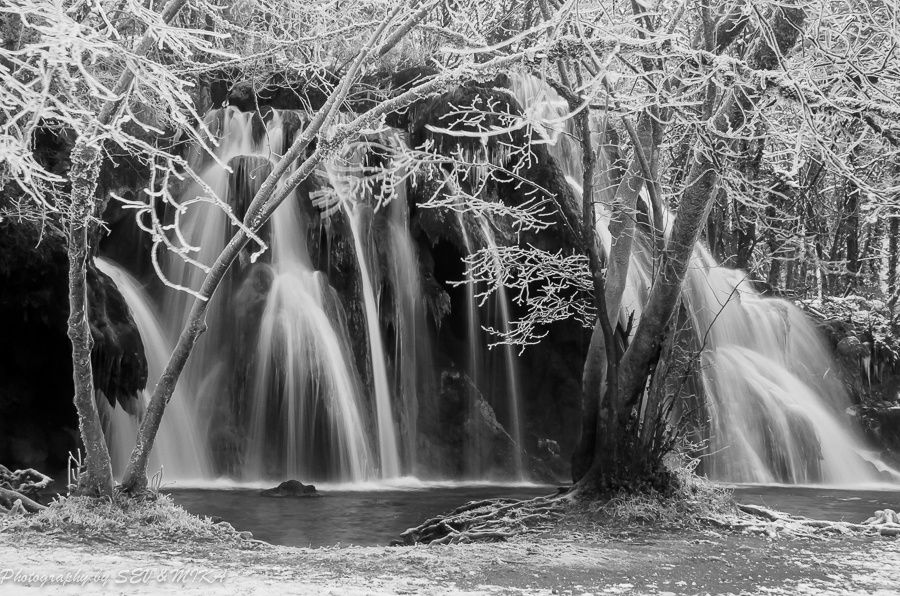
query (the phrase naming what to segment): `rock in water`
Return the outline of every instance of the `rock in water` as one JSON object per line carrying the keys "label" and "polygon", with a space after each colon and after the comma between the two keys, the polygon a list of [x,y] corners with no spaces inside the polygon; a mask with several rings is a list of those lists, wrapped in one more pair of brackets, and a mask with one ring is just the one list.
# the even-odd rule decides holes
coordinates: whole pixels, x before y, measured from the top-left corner
{"label": "rock in water", "polygon": [[287,480],[276,487],[261,491],[261,496],[270,497],[305,497],[320,496],[314,485],[305,485],[297,480]]}

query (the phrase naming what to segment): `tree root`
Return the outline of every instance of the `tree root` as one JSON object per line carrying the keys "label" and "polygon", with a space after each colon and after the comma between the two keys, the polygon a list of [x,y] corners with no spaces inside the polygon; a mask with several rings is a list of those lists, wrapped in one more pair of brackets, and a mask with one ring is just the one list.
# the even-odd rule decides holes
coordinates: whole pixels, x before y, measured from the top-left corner
{"label": "tree root", "polygon": [[877,511],[875,515],[862,523],[836,522],[806,518],[787,514],[756,505],[737,504],[738,510],[746,515],[740,516],[730,516],[708,517],[703,519],[718,527],[776,538],[781,536],[793,537],[821,538],[831,535],[858,535],[871,536],[878,535],[892,537],[900,536],[900,517],[892,510]]}
{"label": "tree root", "polygon": [[[537,532],[548,529],[565,515],[569,505],[576,497],[572,492],[561,495],[554,495],[522,501],[510,499],[490,499],[468,503],[448,513],[431,518],[420,525],[406,530],[391,545],[446,544],[504,541],[516,535]],[[825,538],[829,536],[877,536],[900,537],[900,516],[892,510],[877,511],[874,516],[862,523],[834,522],[791,515],[756,505],[735,504],[739,513],[707,516],[700,519],[711,525],[725,530],[765,536],[771,538],[786,537]]]}
{"label": "tree root", "polygon": [[52,478],[36,470],[30,468],[13,472],[4,466],[0,465],[0,488],[4,488],[21,493],[33,498],[37,496],[40,491],[48,487],[52,481]]}
{"label": "tree root", "polygon": [[10,509],[9,514],[16,510],[21,509],[29,513],[34,513],[46,509],[46,507],[34,501],[28,497],[16,491],[0,487],[0,506]]}
{"label": "tree root", "polygon": [[449,513],[432,518],[416,527],[408,529],[401,534],[400,539],[392,542],[393,545],[436,544],[453,544],[477,542],[493,542],[504,541],[518,534],[537,532],[547,528],[563,516],[566,504],[570,499],[563,495],[552,495],[523,501],[512,499],[491,499],[467,503]]}

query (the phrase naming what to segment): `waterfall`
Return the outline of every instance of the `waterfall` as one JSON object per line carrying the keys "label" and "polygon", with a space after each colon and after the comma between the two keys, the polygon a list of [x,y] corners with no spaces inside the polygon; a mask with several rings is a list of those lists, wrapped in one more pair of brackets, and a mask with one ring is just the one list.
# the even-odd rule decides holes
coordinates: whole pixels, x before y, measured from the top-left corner
{"label": "waterfall", "polygon": [[[506,427],[515,443],[514,456],[514,476],[519,479],[524,478],[524,464],[522,456],[523,439],[521,418],[522,398],[519,386],[518,357],[515,345],[504,344],[499,349],[503,352],[504,358],[507,384],[506,389]],[[510,330],[510,302],[505,286],[498,287],[497,300],[499,320],[502,332],[508,334]],[[496,239],[489,222],[485,217],[478,215],[476,219],[486,248],[494,255],[499,255]],[[495,257],[494,265],[498,270],[501,266],[499,257]]]}
{"label": "waterfall", "polygon": [[389,478],[400,476],[399,452],[397,442],[390,387],[389,387],[384,349],[375,294],[369,271],[370,267],[362,236],[365,231],[364,214],[367,208],[359,202],[344,202],[351,225],[351,229],[360,272],[367,330],[367,335],[373,379],[376,409],[377,430],[382,477]]}
{"label": "waterfall", "polygon": [[247,461],[252,472],[261,477],[324,478],[334,477],[352,481],[362,481],[374,476],[374,468],[367,441],[358,388],[347,357],[347,342],[327,313],[329,300],[333,299],[324,276],[312,268],[305,250],[305,237],[295,199],[291,198],[279,206],[272,218],[272,267],[266,266],[272,278],[260,324],[255,355],[256,363],[248,386],[252,388],[251,421]]}
{"label": "waterfall", "polygon": [[402,399],[402,441],[407,465],[415,472],[417,464],[416,450],[418,428],[419,400],[424,400],[436,390],[433,369],[432,340],[428,326],[426,307],[419,268],[419,257],[409,230],[409,208],[404,187],[400,186],[388,206],[389,273],[388,278],[394,302],[393,320],[395,329],[394,363],[395,381]]}
{"label": "waterfall", "polygon": [[[165,466],[165,477],[186,479],[224,473],[250,480],[300,479],[351,482],[393,478],[419,469],[422,413],[436,415],[437,370],[416,243],[411,234],[410,209],[403,186],[381,188],[371,173],[381,167],[362,142],[359,151],[323,166],[279,207],[261,233],[271,249],[253,264],[246,251],[212,298],[207,317],[209,327],[189,361],[161,429],[152,464]],[[856,483],[878,479],[873,467],[861,458],[862,444],[843,412],[849,402],[825,343],[809,320],[791,303],[759,295],[741,273],[721,266],[698,244],[685,284],[685,303],[700,350],[695,370],[710,419],[706,472],[716,479],[745,482]],[[231,108],[210,112],[206,121],[218,140],[215,160],[195,154],[189,158],[204,184],[189,183],[179,191],[185,209],[166,214],[170,221],[177,217],[185,240],[196,248],[187,255],[201,265],[210,266],[234,229],[218,206],[193,201],[206,184],[239,218],[306,115],[294,112],[245,113]],[[518,448],[511,473],[523,479],[524,404],[531,390],[522,380],[519,357],[511,345],[487,351],[483,326],[508,331],[514,313],[504,287],[482,306],[469,277],[465,302],[466,371]],[[195,298],[169,289],[151,294],[110,261],[97,264],[116,281],[133,312],[147,351],[151,383],[158,377]],[[582,175],[579,146],[568,133],[567,103],[531,78],[513,78],[513,88],[576,192]],[[620,319],[639,318],[652,281],[655,258],[652,244],[638,235],[631,259]],[[498,241],[490,221],[481,215],[455,213],[465,251],[496,250]],[[120,470],[131,449],[137,422],[117,409],[105,412],[114,464]],[[197,290],[204,276],[203,269],[171,254],[161,259],[165,275],[172,283]],[[465,476],[482,478],[484,455],[493,447],[480,438],[462,442]],[[599,204],[595,224],[602,245],[609,252],[609,205]],[[394,131],[371,136],[383,146],[406,142]],[[424,418],[424,426],[438,428],[443,421]],[[157,297],[164,320],[157,319],[153,297]],[[421,461],[436,461],[434,453],[425,453]],[[465,429],[448,429],[457,439]]]}
{"label": "waterfall", "polygon": [[[522,479],[525,475],[522,446],[523,437],[521,417],[522,405],[518,366],[518,356],[515,346],[503,345],[496,348],[503,353],[502,367],[495,367],[482,349],[485,339],[481,325],[483,309],[478,300],[471,272],[466,269],[466,293],[469,357],[469,375],[474,385],[483,392],[487,389],[495,412],[515,444],[513,451],[513,469],[510,474],[513,478]],[[500,331],[508,333],[511,327],[510,301],[504,286],[499,286],[496,297],[488,299],[488,307],[492,301],[495,307],[493,319],[499,322]],[[480,213],[470,214],[474,229],[480,237],[480,245],[494,255],[498,255],[496,237],[487,218]],[[468,220],[463,212],[456,212],[456,219],[465,249],[470,254],[480,246],[470,236]],[[469,452],[466,457],[469,473],[480,473],[477,462],[485,446],[481,445],[466,445]],[[486,372],[496,368],[503,368],[505,386],[492,383],[492,376]],[[500,392],[505,394],[505,403],[498,401]],[[493,266],[500,267],[499,259],[495,261]]]}
{"label": "waterfall", "polygon": [[[159,469],[163,470],[162,480],[190,480],[208,477],[211,471],[201,430],[197,423],[194,408],[184,390],[176,388],[161,424],[151,455],[149,467],[151,473]],[[113,280],[126,302],[142,339],[148,366],[148,379],[151,383],[161,375],[168,361],[173,345],[165,338],[163,326],[157,315],[150,299],[137,280],[113,262],[102,258],[96,258],[95,263],[98,269]],[[98,402],[106,406],[109,422],[106,431],[114,473],[118,475],[123,472],[135,443],[139,420],[127,414],[119,407],[111,410],[106,399],[102,399]],[[149,394],[146,390],[141,392],[139,410],[143,413],[149,400]]]}
{"label": "waterfall", "polygon": [[[473,277],[470,271],[466,267],[466,281],[465,285],[466,293],[468,362],[468,375],[472,384],[476,388],[480,386],[480,379],[482,355],[482,345],[480,315],[480,309],[475,294],[475,287]],[[485,447],[472,441],[468,441],[463,444],[465,469],[468,474],[476,474],[480,473],[479,455]],[[457,212],[456,217],[466,253],[470,254],[474,251],[463,212]]]}
{"label": "waterfall", "polygon": [[[249,272],[244,283],[229,277],[213,298],[208,315],[210,332],[198,343],[182,382],[199,394],[205,413],[234,408],[238,420],[225,419],[232,431],[225,436],[245,435],[237,445],[236,474],[251,480],[292,478],[359,482],[376,476],[376,462],[369,447],[367,414],[358,375],[353,365],[349,337],[340,300],[323,273],[314,268],[306,251],[308,222],[294,194],[277,209],[264,232],[271,245],[267,263],[245,264]],[[240,216],[283,151],[291,129],[303,116],[272,110],[265,117],[231,108],[211,112],[206,119],[211,129],[220,133],[215,161],[208,158],[194,163],[205,183]],[[233,231],[219,207],[201,203],[192,205],[181,216],[181,229],[188,242],[200,248],[192,258],[209,266]],[[198,289],[204,274],[199,268],[188,266],[178,256],[170,256],[166,273],[170,279],[183,286]],[[166,292],[166,305],[176,329],[186,320],[193,298],[182,293]],[[246,329],[253,313],[234,310],[259,304],[258,328]],[[181,195],[185,202],[199,191],[194,184]]]}
{"label": "waterfall", "polygon": [[[701,349],[700,375],[710,416],[710,439],[706,467],[711,478],[734,482],[847,484],[882,480],[877,471],[864,457],[865,451],[853,422],[844,413],[850,398],[836,374],[837,367],[824,340],[804,314],[788,301],[762,296],[752,288],[743,272],[720,266],[702,245],[697,245],[686,277],[684,297]],[[576,193],[580,194],[581,151],[564,131],[572,129],[565,117],[569,107],[554,91],[532,76],[512,78],[512,91],[525,107],[526,114],[549,141],[551,152],[559,162]],[[649,291],[653,261],[647,241],[636,241],[630,263],[620,321],[634,314],[636,326]],[[600,204],[597,210],[596,230],[606,252],[610,252],[609,205]]]}
{"label": "waterfall", "polygon": [[710,475],[737,482],[761,482],[850,484],[880,480],[876,470],[862,458],[863,447],[844,412],[851,403],[823,338],[800,309],[785,300],[764,297],[752,288],[743,272],[720,266],[703,246],[697,246],[685,284],[685,298],[702,350],[700,370],[710,415]]}

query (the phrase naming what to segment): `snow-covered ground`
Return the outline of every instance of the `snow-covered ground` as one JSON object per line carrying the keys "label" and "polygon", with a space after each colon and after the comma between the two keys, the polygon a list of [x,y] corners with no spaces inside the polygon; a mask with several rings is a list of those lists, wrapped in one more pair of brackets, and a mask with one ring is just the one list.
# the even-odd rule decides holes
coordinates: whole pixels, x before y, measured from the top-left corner
{"label": "snow-covered ground", "polygon": [[809,540],[778,539],[705,531],[662,532],[648,528],[602,536],[571,529],[551,535],[525,537],[499,544],[402,547],[286,548],[253,543],[240,547],[215,544],[158,542],[133,544],[124,536],[85,540],[76,537],[34,533],[0,534],[0,595],[50,594],[65,595],[186,593],[191,594],[589,594],[725,594],[729,593],[802,594],[897,594],[900,584],[900,539],[854,538]]}

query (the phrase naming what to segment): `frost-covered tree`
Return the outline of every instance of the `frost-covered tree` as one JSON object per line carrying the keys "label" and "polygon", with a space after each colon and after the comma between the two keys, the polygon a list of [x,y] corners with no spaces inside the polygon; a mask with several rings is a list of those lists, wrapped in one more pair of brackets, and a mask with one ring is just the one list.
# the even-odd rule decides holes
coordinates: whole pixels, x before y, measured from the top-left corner
{"label": "frost-covered tree", "polygon": [[[234,58],[221,50],[220,35],[192,28],[182,12],[188,3],[184,0],[173,0],[156,10],[138,3],[11,0],[0,6],[0,22],[3,38],[0,47],[0,186],[3,193],[0,216],[44,226],[46,232],[65,236],[69,263],[69,309],[68,334],[71,339],[75,405],[86,456],[77,489],[84,494],[110,496],[114,488],[110,460],[96,406],[91,357],[93,341],[87,316],[87,261],[92,256],[109,196],[96,195],[100,167],[113,150],[127,153],[155,174],[175,172],[184,176],[184,160],[155,137],[165,130],[178,130],[202,144],[200,129],[187,123],[202,122],[194,107],[193,83],[182,68],[204,58]],[[41,132],[74,139],[66,170],[60,173],[39,156],[38,136]],[[213,14],[219,9],[198,1],[186,13],[197,11]]]}
{"label": "frost-covered tree", "polygon": [[[472,81],[489,81],[508,70],[532,64],[537,54],[562,53],[570,42],[559,35],[559,23],[553,20],[536,22],[498,36],[498,29],[509,17],[492,3],[477,1],[448,2],[409,0],[359,4],[357,11],[330,11],[317,4],[315,13],[303,12],[305,5],[287,5],[279,22],[303,20],[287,9],[299,10],[309,24],[304,38],[296,38],[279,29],[274,33],[287,36],[278,48],[296,58],[293,71],[315,79],[323,98],[320,105],[310,105],[308,121],[268,174],[246,210],[242,223],[211,267],[204,267],[206,276],[200,287],[191,289],[195,297],[191,312],[166,368],[155,387],[122,483],[125,491],[139,492],[145,488],[147,461],[167,403],[196,342],[205,329],[205,314],[211,297],[242,250],[252,242],[253,259],[266,249],[257,234],[275,210],[297,187],[322,167],[344,167],[360,146],[371,146],[370,140],[385,134],[387,118]],[[433,208],[459,205],[487,212],[498,205],[479,200],[477,186],[458,184],[459,177],[471,180],[471,171],[488,169],[482,181],[510,169],[462,152],[447,156],[428,143],[391,156],[391,166],[377,176],[379,187],[403,183],[410,176],[427,170],[444,173],[446,191],[434,197]],[[401,64],[419,67],[422,72],[402,88],[379,90],[370,84],[373,75]],[[523,227],[535,226],[542,208],[538,203],[513,209]],[[479,107],[461,106],[459,118],[498,120],[488,104]],[[490,138],[505,134],[502,130],[481,131],[471,122],[470,132],[488,146]],[[244,17],[257,21],[254,11],[263,8],[247,2]],[[162,222],[152,231],[159,242],[166,242]],[[318,201],[340,200],[340,196],[318,196]],[[351,181],[362,186],[375,183],[375,179]],[[508,158],[518,150],[508,146],[503,150]],[[500,113],[498,121],[508,120]]]}
{"label": "frost-covered tree", "polygon": [[[507,331],[497,331],[498,341],[524,346],[540,340],[548,324],[576,315],[593,328],[583,379],[583,424],[580,447],[572,464],[575,478],[587,493],[623,486],[668,484],[660,458],[673,444],[667,425],[664,372],[658,365],[672,332],[673,317],[679,307],[681,286],[697,241],[722,242],[716,205],[731,203],[740,221],[768,222],[757,227],[762,237],[785,224],[784,213],[803,208],[805,221],[822,203],[795,199],[816,189],[798,179],[809,162],[829,173],[845,217],[812,217],[827,228],[838,226],[831,245],[849,256],[847,270],[852,279],[862,265],[858,228],[864,200],[869,212],[887,212],[896,201],[895,179],[878,168],[866,171],[858,166],[861,156],[874,151],[889,161],[896,154],[889,116],[895,111],[896,62],[888,39],[896,26],[896,10],[884,3],[712,3],[699,1],[682,4],[632,2],[620,5],[540,3],[542,19],[557,19],[571,9],[582,17],[567,26],[574,39],[569,51],[534,72],[570,107],[561,132],[581,144],[582,253],[570,255],[550,254],[528,246],[500,252],[500,262],[486,251],[468,259],[476,280],[490,291],[502,284],[517,290],[516,299],[528,312]],[[649,291],[634,329],[620,307],[637,236],[651,253]],[[739,265],[749,266],[752,253],[768,248],[770,277],[778,280],[783,234],[770,246],[751,247]],[[597,47],[585,42],[597,29],[621,42],[611,56],[576,50]],[[835,131],[834,119],[857,122],[852,131]],[[793,232],[806,242],[820,242],[829,236]],[[602,228],[609,238],[607,249],[601,248],[596,231]]]}

